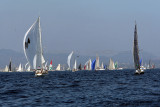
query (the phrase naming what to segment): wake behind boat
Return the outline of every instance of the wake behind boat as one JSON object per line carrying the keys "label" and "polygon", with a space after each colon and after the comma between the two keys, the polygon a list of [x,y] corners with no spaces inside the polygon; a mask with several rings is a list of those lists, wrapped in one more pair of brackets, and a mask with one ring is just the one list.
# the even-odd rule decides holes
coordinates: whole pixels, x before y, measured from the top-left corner
{"label": "wake behind boat", "polygon": [[135,70],[136,68],[135,74],[143,74],[144,73],[144,69],[142,69],[140,65],[139,54],[138,41],[137,28],[136,23],[135,26],[134,37],[134,41],[133,52],[134,60]]}
{"label": "wake behind boat", "polygon": [[36,22],[34,22],[34,23],[29,29],[26,33],[24,37],[23,45],[24,49],[24,51],[25,55],[30,67],[35,70],[35,76],[42,76],[44,74],[48,74],[48,72],[45,68],[44,63],[45,65],[45,60],[43,56],[42,44],[41,31],[40,22],[40,18],[39,16]]}

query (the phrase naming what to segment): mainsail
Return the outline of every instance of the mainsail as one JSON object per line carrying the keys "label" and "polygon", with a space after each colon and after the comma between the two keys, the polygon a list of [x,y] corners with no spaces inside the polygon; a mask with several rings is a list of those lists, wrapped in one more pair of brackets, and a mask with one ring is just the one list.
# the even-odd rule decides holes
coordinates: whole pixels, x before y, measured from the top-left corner
{"label": "mainsail", "polygon": [[67,62],[69,68],[67,69],[71,70],[70,63],[73,52],[73,51],[69,54]]}
{"label": "mainsail", "polygon": [[45,63],[44,56],[43,58],[42,44],[41,31],[40,22],[40,18],[39,16],[36,22],[34,22],[34,23],[29,29],[26,33],[24,37],[23,45],[24,51],[26,58],[29,63],[29,64],[32,69],[43,68],[44,66],[43,64]]}
{"label": "mainsail", "polygon": [[140,63],[139,58],[139,54],[138,41],[137,28],[136,24],[135,24],[134,37],[134,43],[133,50],[134,62],[136,71],[138,69],[140,69]]}

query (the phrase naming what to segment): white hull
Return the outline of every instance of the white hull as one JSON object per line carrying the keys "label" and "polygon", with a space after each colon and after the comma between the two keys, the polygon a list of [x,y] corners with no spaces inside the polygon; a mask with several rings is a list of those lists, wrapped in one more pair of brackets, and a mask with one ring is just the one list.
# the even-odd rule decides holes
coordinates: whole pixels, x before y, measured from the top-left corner
{"label": "white hull", "polygon": [[144,70],[140,69],[141,70],[137,70],[136,69],[135,74],[144,74]]}
{"label": "white hull", "polygon": [[49,73],[47,72],[49,71],[41,69],[37,69],[35,72],[35,76],[42,76]]}
{"label": "white hull", "polygon": [[106,70],[102,68],[98,68],[100,69],[96,69],[96,71],[101,70],[99,71],[104,70]]}

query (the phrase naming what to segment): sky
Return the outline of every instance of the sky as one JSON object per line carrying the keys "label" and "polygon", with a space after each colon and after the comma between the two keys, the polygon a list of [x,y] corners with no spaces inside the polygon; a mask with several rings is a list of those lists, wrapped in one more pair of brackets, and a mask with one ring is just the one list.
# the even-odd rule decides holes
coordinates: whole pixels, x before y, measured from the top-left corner
{"label": "sky", "polygon": [[137,24],[138,34],[139,48],[147,52],[151,53],[160,57],[160,11],[159,13],[160,7],[160,0],[0,0],[0,38],[0,49],[11,49],[19,52],[23,52],[23,39],[26,32],[33,23],[37,20],[39,15],[41,19],[42,39],[43,47],[45,52],[57,53],[61,53],[65,52],[69,53],[73,50],[79,54],[89,54],[93,53],[106,54],[121,52],[126,51],[132,51],[133,46],[134,30],[135,20]]}

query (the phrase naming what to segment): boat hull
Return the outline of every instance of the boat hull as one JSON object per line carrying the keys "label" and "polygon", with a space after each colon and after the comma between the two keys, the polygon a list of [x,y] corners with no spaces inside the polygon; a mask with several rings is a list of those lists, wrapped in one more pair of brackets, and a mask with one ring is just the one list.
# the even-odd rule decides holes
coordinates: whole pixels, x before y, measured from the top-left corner
{"label": "boat hull", "polygon": [[46,70],[41,69],[37,69],[35,72],[35,75],[36,77],[41,76],[48,74],[48,71]]}
{"label": "boat hull", "polygon": [[144,70],[137,70],[136,69],[135,74],[144,74]]}

